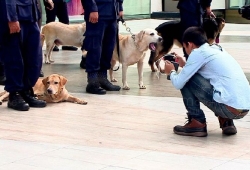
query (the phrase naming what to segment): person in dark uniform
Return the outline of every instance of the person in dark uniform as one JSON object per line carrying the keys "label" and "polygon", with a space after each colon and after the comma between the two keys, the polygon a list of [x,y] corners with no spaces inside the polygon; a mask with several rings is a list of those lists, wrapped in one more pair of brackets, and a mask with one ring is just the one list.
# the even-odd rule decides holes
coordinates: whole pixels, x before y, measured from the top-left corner
{"label": "person in dark uniform", "polygon": [[[55,7],[51,10],[47,8],[45,8],[46,16],[46,24],[52,22],[53,22],[56,20],[56,16],[59,20],[59,22],[66,24],[69,24],[69,18],[67,9],[67,5],[66,0],[53,0],[54,6]],[[69,50],[74,51],[78,50],[78,48],[73,46],[62,46],[62,50]],[[56,45],[53,50],[54,51],[59,51],[58,47]],[[44,0],[44,5],[46,2],[46,0]]]}
{"label": "person in dark uniform", "polygon": [[[177,7],[179,9],[180,15],[180,20],[182,27],[182,35],[186,29],[192,26],[201,26],[202,22],[202,18],[205,13],[206,13],[207,16],[215,17],[215,16],[211,10],[211,8],[210,8],[212,0],[179,0]],[[187,55],[183,47],[184,56],[187,58]]]}
{"label": "person in dark uniform", "polygon": [[25,111],[29,110],[30,107],[45,107],[47,102],[36,99],[32,88],[35,84],[39,76],[42,64],[42,50],[40,42],[40,31],[37,22],[40,18],[40,14],[38,8],[37,0],[25,0],[27,1],[19,0],[12,1],[4,0],[0,0],[0,49],[1,61],[3,62],[6,76],[5,88],[10,94],[9,96],[8,107],[14,109],[14,110]]}
{"label": "person in dark uniform", "polygon": [[[44,6],[45,4],[46,9],[51,10],[54,8],[54,5],[52,0],[45,0]],[[37,0],[38,4],[38,8],[40,13],[40,16],[42,16],[42,8],[41,1],[39,0]],[[38,22],[39,29],[41,30],[42,22],[42,17],[41,17]],[[42,70],[41,69],[39,77],[44,77],[44,74]]]}
{"label": "person in dark uniform", "polygon": [[111,84],[107,78],[107,70],[111,68],[111,64],[110,64],[116,40],[117,26],[117,19],[123,16],[123,10],[122,6],[123,0],[105,0],[107,1],[99,0],[82,0],[82,4],[84,9],[84,17],[86,24],[85,40],[83,41],[83,45],[82,49],[88,51],[86,58],[86,68],[88,83],[86,89],[86,93],[99,94],[106,94],[106,90],[109,91],[119,91],[121,87]]}

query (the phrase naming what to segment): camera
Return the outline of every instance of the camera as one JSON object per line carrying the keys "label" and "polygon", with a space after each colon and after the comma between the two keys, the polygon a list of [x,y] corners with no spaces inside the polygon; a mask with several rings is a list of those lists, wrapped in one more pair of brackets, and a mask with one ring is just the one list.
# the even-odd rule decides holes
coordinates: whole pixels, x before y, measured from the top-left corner
{"label": "camera", "polygon": [[244,5],[246,6],[242,6],[242,7],[238,9],[238,13],[241,14],[242,17],[246,19],[250,20],[250,5]]}

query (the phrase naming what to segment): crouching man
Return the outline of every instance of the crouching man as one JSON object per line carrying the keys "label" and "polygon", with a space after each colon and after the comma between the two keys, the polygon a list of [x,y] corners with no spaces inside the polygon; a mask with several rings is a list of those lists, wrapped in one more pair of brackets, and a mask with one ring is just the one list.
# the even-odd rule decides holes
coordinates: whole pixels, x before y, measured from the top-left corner
{"label": "crouching man", "polygon": [[240,66],[234,58],[218,45],[208,45],[205,33],[201,28],[195,27],[190,27],[184,32],[183,39],[183,46],[189,57],[187,61],[182,57],[176,54],[179,65],[183,67],[180,73],[176,72],[172,63],[167,60],[165,64],[165,73],[170,75],[170,79],[173,85],[176,89],[180,89],[187,112],[188,119],[187,123],[183,126],[178,125],[174,127],[174,133],[181,135],[202,137],[207,135],[207,128],[205,115],[203,111],[200,107],[200,102],[202,103],[215,113],[218,118],[222,133],[226,135],[233,135],[237,133],[237,130],[233,123],[233,119],[239,119],[244,117],[249,112],[250,106],[250,88],[249,83]]}

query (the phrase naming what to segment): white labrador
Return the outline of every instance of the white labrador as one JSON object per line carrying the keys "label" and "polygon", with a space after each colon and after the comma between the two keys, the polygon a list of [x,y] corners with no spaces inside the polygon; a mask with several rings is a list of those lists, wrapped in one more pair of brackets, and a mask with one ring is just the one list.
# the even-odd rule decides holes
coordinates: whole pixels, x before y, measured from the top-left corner
{"label": "white labrador", "polygon": [[113,71],[112,69],[117,61],[121,63],[122,65],[122,77],[123,89],[126,90],[130,90],[129,86],[127,82],[127,72],[128,66],[132,65],[137,63],[138,74],[139,78],[139,88],[142,89],[146,89],[146,86],[144,86],[143,81],[143,64],[144,60],[147,50],[155,50],[156,46],[155,48],[156,43],[160,42],[162,41],[162,37],[160,37],[154,29],[147,28],[134,35],[134,38],[130,35],[119,35],[119,56],[118,58],[117,46],[115,47],[111,63],[110,78],[112,82],[115,82],[116,80],[113,75]]}
{"label": "white labrador", "polygon": [[41,43],[43,47],[44,41],[46,41],[46,51],[44,55],[45,59],[45,63],[49,64],[50,63],[54,62],[51,57],[52,51],[55,45],[59,46],[60,45],[68,45],[72,46],[81,47],[84,39],[85,37],[82,35],[85,33],[86,27],[85,23],[79,24],[72,24],[70,25],[64,24],[60,22],[50,22],[43,27],[41,33]]}

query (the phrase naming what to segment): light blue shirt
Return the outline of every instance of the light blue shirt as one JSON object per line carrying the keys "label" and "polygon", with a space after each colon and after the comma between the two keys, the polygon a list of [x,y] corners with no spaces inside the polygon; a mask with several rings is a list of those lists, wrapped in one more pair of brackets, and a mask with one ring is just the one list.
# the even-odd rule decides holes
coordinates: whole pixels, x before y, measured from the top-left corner
{"label": "light blue shirt", "polygon": [[216,102],[225,104],[234,108],[239,109],[250,109],[250,88],[249,83],[242,69],[236,60],[229,54],[223,49],[216,45],[211,46],[206,43],[198,48],[193,50],[190,55],[185,65],[179,74],[172,72],[170,76],[172,83],[176,89],[182,89],[184,86],[195,73],[198,73],[206,79],[210,80],[210,84],[214,87],[214,93],[213,98]]}

